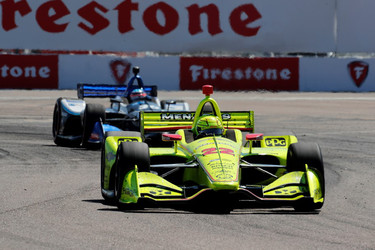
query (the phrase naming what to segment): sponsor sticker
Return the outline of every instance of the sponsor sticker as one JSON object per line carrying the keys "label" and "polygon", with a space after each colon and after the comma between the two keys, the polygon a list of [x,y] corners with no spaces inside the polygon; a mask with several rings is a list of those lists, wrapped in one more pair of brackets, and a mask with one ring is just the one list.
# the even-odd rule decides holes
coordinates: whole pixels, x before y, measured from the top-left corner
{"label": "sponsor sticker", "polygon": [[285,147],[286,145],[286,140],[283,138],[266,138],[265,141],[266,146],[269,147]]}
{"label": "sponsor sticker", "polygon": [[194,119],[194,113],[161,113],[160,115],[160,119],[164,121],[165,120],[189,120],[189,121]]}
{"label": "sponsor sticker", "polygon": [[[195,115],[195,113],[191,112],[189,113],[162,113],[160,114],[160,118],[162,121],[167,120],[182,120],[186,121],[187,120],[189,121],[194,119]],[[228,120],[232,119],[231,114],[226,113],[222,113],[222,120]]]}

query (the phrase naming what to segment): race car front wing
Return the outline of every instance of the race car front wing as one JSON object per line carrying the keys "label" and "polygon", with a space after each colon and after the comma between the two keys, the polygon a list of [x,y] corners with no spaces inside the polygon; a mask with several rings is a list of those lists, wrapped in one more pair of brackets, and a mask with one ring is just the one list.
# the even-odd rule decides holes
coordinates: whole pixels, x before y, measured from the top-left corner
{"label": "race car front wing", "polygon": [[[321,188],[318,175],[315,171],[306,167],[306,172],[298,171],[287,173],[268,185],[241,185],[238,190],[228,190],[227,194],[238,197],[238,201],[244,201],[249,200],[267,204],[274,203],[280,205],[289,205],[302,199],[309,199],[316,203],[322,203],[323,199],[321,193]],[[147,199],[159,203],[168,203],[189,202],[203,195],[214,191],[209,188],[194,186],[178,186],[151,172],[138,172],[136,168],[125,175],[121,196],[118,202],[127,204],[132,203],[136,203],[140,200]]]}

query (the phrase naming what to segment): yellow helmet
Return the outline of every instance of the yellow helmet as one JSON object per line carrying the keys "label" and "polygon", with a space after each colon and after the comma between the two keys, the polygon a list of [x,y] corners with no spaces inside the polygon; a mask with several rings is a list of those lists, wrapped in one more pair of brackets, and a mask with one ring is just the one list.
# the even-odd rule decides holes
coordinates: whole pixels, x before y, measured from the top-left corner
{"label": "yellow helmet", "polygon": [[197,135],[209,136],[210,135],[222,135],[223,133],[223,126],[221,120],[216,116],[208,115],[210,116],[203,116],[200,118],[199,119],[197,123],[196,128]]}

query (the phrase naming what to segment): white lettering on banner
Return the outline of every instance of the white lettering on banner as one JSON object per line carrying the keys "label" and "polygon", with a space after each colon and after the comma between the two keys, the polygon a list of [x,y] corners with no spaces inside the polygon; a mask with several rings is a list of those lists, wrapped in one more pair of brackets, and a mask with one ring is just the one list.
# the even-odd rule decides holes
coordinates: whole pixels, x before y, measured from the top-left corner
{"label": "white lettering on banner", "polygon": [[356,75],[355,79],[360,79],[364,73],[363,73],[365,69],[365,67],[355,67],[354,70]]}
{"label": "white lettering on banner", "polygon": [[23,68],[19,66],[14,66],[10,68],[9,66],[5,65],[3,65],[0,69],[0,74],[2,78],[12,77],[15,78],[25,77],[26,78],[38,78],[36,77],[45,78],[49,78],[51,70],[47,66],[41,67],[38,69],[35,67],[25,67]]}
{"label": "white lettering on banner", "polygon": [[195,82],[199,81],[199,77],[203,77],[204,80],[211,80],[220,79],[229,81],[232,80],[249,80],[253,78],[258,81],[267,80],[291,80],[291,71],[287,68],[279,70],[275,69],[267,69],[263,70],[258,68],[254,70],[250,67],[244,69],[234,69],[226,68],[222,70],[215,68],[205,68],[200,65],[191,65],[189,69],[191,71],[192,81]]}
{"label": "white lettering on banner", "polygon": [[58,55],[16,55],[0,54],[0,89],[5,88],[18,88],[33,89],[31,88],[40,89],[54,89],[58,88]]}
{"label": "white lettering on banner", "polygon": [[168,114],[162,113],[161,116],[161,120],[193,120],[194,118],[194,114],[190,113],[186,113],[182,114],[176,113],[175,114],[169,113]]}

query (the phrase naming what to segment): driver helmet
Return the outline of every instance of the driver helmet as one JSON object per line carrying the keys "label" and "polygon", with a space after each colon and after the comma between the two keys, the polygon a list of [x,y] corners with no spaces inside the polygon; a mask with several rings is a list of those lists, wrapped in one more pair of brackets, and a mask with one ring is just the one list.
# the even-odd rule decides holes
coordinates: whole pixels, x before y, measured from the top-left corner
{"label": "driver helmet", "polygon": [[130,97],[130,101],[133,102],[146,99],[147,95],[142,88],[138,89],[135,89],[131,92]]}
{"label": "driver helmet", "polygon": [[223,135],[223,126],[221,121],[217,116],[210,115],[206,116],[200,117],[197,123],[197,130],[196,128],[197,135],[214,135],[219,136]]}

